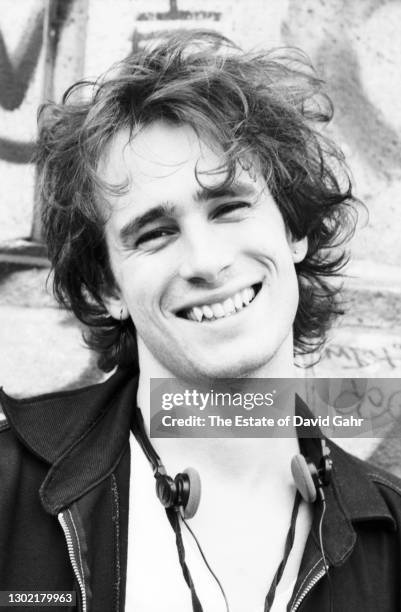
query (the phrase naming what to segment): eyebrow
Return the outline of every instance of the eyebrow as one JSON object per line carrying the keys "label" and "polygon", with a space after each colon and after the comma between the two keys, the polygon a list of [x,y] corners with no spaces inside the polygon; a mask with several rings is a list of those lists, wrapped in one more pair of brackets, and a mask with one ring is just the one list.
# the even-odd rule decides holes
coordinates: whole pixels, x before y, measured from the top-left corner
{"label": "eyebrow", "polygon": [[124,244],[131,236],[136,234],[147,225],[151,223],[159,220],[162,218],[174,218],[175,214],[175,206],[169,202],[164,202],[150,209],[143,214],[136,217],[127,222],[121,229],[119,233],[120,242]]}
{"label": "eyebrow", "polygon": [[[176,205],[169,201],[156,205],[144,213],[133,218],[124,225],[119,232],[119,236],[122,243],[126,242],[131,236],[136,234],[147,225],[163,218],[169,218],[171,219],[176,217]],[[227,197],[254,197],[260,194],[254,186],[244,183],[238,181],[226,186],[211,188],[200,187],[195,193],[194,198],[195,202],[200,203]]]}

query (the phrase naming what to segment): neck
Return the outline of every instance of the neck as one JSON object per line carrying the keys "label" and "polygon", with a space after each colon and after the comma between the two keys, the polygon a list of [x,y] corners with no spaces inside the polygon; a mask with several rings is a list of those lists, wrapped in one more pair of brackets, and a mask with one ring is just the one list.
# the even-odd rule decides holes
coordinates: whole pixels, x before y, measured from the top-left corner
{"label": "neck", "polygon": [[[263,474],[263,481],[270,480],[273,485],[275,482],[286,483],[292,482],[290,463],[293,456],[299,452],[298,443],[295,430],[288,431],[288,437],[250,438],[153,438],[151,442],[160,456],[168,472],[173,475],[189,466],[196,468],[202,475],[217,479],[222,478],[227,486],[231,479],[234,483],[241,479],[253,487],[260,481]],[[138,389],[137,402],[142,411],[148,436],[150,429],[150,378],[176,378],[169,370],[155,359],[144,346],[140,346],[140,376]],[[296,378],[294,364],[289,365],[287,359],[280,363],[268,364],[252,374],[251,378]],[[290,401],[291,410],[287,410],[286,414],[292,414],[294,397]],[[187,380],[184,385],[189,385]],[[177,379],[177,383],[183,382]]]}

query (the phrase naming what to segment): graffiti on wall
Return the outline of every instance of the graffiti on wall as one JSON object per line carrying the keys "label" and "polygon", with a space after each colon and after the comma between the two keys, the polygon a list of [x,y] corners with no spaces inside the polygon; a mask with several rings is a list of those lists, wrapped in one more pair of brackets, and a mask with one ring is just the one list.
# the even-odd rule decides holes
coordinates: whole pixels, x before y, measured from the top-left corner
{"label": "graffiti on wall", "polygon": [[372,348],[332,343],[323,350],[323,358],[331,363],[333,367],[339,368],[345,372],[348,370],[358,370],[362,371],[375,366],[381,366],[383,369],[395,372],[401,370],[401,342],[395,342],[385,345]]}
{"label": "graffiti on wall", "polygon": [[[10,112],[18,109],[24,100],[27,91],[37,67],[42,46],[44,13],[43,1],[39,1],[34,8],[20,36],[15,50],[11,53],[6,44],[3,33],[0,28],[0,108]],[[33,141],[19,141],[4,137],[0,135],[0,159],[17,164],[28,163],[31,158],[33,150]]]}
{"label": "graffiti on wall", "polygon": [[137,21],[155,21],[178,20],[186,20],[199,19],[197,20],[211,19],[215,21],[220,21],[221,13],[217,11],[211,11],[199,10],[195,11],[183,10],[178,7],[177,0],[169,0],[169,10],[158,12],[142,12],[137,16]]}
{"label": "graffiti on wall", "polygon": [[[147,12],[143,12],[139,13],[136,19],[137,23],[132,35],[132,51],[137,51],[145,41],[156,39],[172,29],[171,22],[176,23],[178,29],[192,22],[196,23],[198,27],[211,27],[212,22],[218,29],[218,23],[213,23],[220,21],[222,14],[218,11],[197,10],[195,11],[184,10],[179,8],[177,0],[169,0],[169,9],[165,11]],[[150,31],[146,31],[141,27],[142,23],[153,26]],[[168,28],[162,26],[166,21],[170,22]]]}
{"label": "graffiti on wall", "polygon": [[[297,0],[290,0],[287,17],[282,26],[283,42],[297,45],[309,52],[320,72],[328,81],[336,110],[335,121],[348,145],[358,152],[358,157],[375,172],[379,172],[387,178],[401,169],[400,111],[390,112],[391,101],[385,99],[386,89],[391,98],[391,80],[393,87],[401,86],[398,68],[401,52],[401,46],[398,35],[392,37],[392,30],[401,19],[401,5],[395,0],[369,0],[363,3],[356,0],[346,3],[337,0],[329,3],[318,3],[312,0],[301,3]],[[382,79],[386,72],[389,80]]]}
{"label": "graffiti on wall", "polygon": [[[3,32],[0,27],[0,110],[18,112],[25,99],[29,87],[39,66],[41,53],[43,48],[44,38],[45,4],[44,0],[38,0],[33,6],[20,35],[15,49],[11,51],[7,46]],[[26,164],[31,162],[35,142],[17,140],[5,137],[0,132],[0,159],[15,164]],[[74,0],[54,0],[52,5],[51,18],[51,37],[54,55],[56,54],[60,34],[69,15]]]}

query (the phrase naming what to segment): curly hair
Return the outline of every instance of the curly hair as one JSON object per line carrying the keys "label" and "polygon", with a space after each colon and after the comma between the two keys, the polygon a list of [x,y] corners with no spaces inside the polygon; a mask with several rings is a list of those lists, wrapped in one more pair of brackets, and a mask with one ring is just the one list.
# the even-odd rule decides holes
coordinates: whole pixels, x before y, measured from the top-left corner
{"label": "curly hair", "polygon": [[296,266],[299,288],[299,304],[293,328],[295,354],[310,353],[321,347],[333,318],[341,312],[338,283],[332,281],[348,260],[344,244],[352,233],[355,223],[355,199],[352,194],[350,179],[341,151],[317,129],[332,118],[332,105],[306,56],[297,49],[279,49],[267,52],[247,53],[217,32],[194,31],[173,33],[157,44],[129,56],[98,80],[79,82],[66,91],[61,104],[47,103],[39,110],[39,134],[36,157],[45,237],[54,274],[53,287],[56,298],[90,328],[84,340],[99,353],[99,367],[108,372],[117,365],[126,366],[137,363],[136,334],[132,321],[120,322],[109,316],[104,303],[104,296],[116,290],[104,236],[105,218],[98,203],[109,195],[123,192],[127,185],[110,185],[101,180],[97,172],[98,163],[111,140],[120,130],[129,128],[131,140],[139,128],[161,119],[174,124],[191,126],[200,138],[216,143],[223,153],[224,185],[233,182],[239,163],[243,166],[255,159],[268,187],[280,210],[287,228],[294,239],[308,238],[307,256]]}

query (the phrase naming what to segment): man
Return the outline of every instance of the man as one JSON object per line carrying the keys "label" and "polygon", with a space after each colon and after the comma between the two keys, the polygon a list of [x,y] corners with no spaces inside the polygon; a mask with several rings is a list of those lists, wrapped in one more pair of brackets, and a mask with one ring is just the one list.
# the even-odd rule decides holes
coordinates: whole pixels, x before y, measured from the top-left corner
{"label": "man", "polygon": [[[173,378],[187,386],[223,379],[294,377],[294,356],[318,349],[339,306],[329,277],[338,273],[346,257],[339,246],[351,230],[353,196],[340,152],[317,131],[317,123],[329,120],[332,109],[315,74],[300,53],[247,55],[216,33],[176,34],[125,61],[101,81],[72,87],[61,105],[50,104],[42,110],[38,160],[45,232],[54,271],[55,295],[89,326],[88,344],[98,352],[100,368],[118,371],[102,385],[17,402],[3,393],[0,398],[8,420],[2,433],[2,448],[9,453],[2,469],[2,590],[76,590],[80,610],[131,610],[274,610],[399,610],[399,481],[352,458],[330,443],[331,459],[318,431],[316,439],[305,441],[296,437],[260,439],[149,439],[151,378]],[[199,550],[185,528],[186,502],[179,496],[165,512],[155,495],[149,460],[159,484],[165,478],[157,453],[172,476],[188,464],[196,467],[202,482],[202,500],[190,523],[199,541]],[[296,490],[305,484],[291,474],[290,460],[301,451],[313,465],[297,463],[311,495],[302,502]],[[137,442],[129,443],[130,424],[135,431]],[[192,493],[197,479],[191,472]]]}

